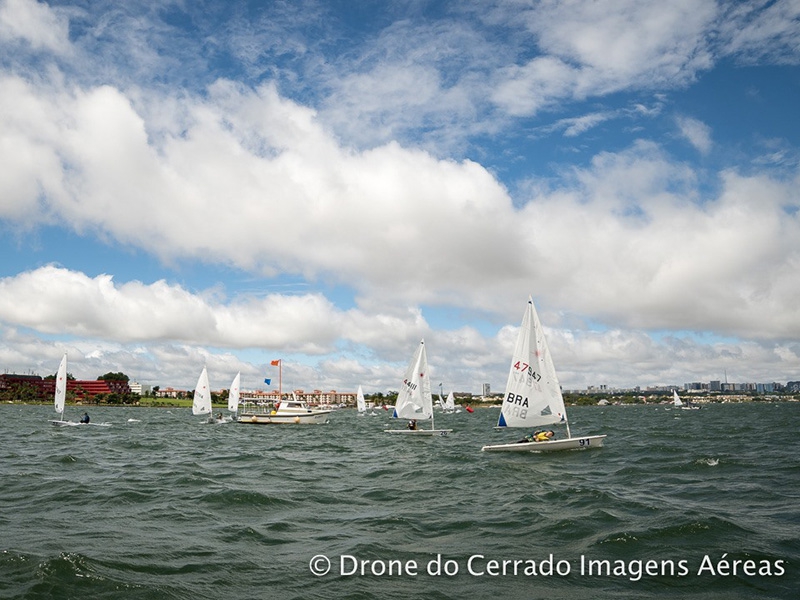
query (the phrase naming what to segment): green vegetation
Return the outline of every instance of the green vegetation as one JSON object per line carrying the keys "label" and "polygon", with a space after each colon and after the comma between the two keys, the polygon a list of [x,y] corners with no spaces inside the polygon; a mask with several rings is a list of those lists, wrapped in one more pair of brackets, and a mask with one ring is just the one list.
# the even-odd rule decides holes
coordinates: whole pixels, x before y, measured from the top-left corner
{"label": "green vegetation", "polygon": [[129,377],[123,373],[119,372],[115,373],[110,372],[98,377],[97,380],[100,381],[122,381],[127,382],[129,381]]}

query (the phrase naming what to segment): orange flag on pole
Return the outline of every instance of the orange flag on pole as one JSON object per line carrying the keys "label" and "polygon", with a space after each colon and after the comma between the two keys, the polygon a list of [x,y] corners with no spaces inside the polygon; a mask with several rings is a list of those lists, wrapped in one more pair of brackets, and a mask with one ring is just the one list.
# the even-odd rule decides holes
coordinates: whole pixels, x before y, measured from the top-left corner
{"label": "orange flag on pole", "polygon": [[278,366],[280,362],[280,359],[276,360],[272,360],[270,364],[273,366]]}

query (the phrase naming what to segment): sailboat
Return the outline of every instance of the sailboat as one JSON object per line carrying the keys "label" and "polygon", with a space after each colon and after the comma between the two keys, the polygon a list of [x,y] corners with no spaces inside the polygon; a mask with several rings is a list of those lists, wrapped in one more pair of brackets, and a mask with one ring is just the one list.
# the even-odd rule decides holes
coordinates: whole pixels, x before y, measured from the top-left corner
{"label": "sailboat", "polygon": [[682,402],[676,390],[673,390],[673,404],[675,408],[679,408],[683,410],[698,410],[701,408],[697,405],[693,404],[689,401],[685,402],[687,403]]}
{"label": "sailboat", "polygon": [[431,420],[431,429],[389,429],[384,431],[388,433],[394,433],[429,436],[434,435],[447,436],[453,429],[435,429],[433,413],[433,404],[430,380],[428,376],[428,366],[425,345],[422,339],[407,368],[403,382],[396,401],[393,417],[414,420]]}
{"label": "sailboat", "polygon": [[227,407],[228,411],[232,413],[231,418],[232,420],[236,420],[237,416],[240,398],[240,382],[241,374],[237,373],[230,387],[228,398],[228,405]]}
{"label": "sailboat", "polygon": [[534,427],[562,423],[566,426],[567,438],[544,441],[527,441],[527,438],[519,442],[483,446],[482,451],[550,451],[602,447],[605,435],[572,437],[569,427],[563,398],[553,362],[532,299],[530,297],[523,317],[511,363],[504,399],[497,427],[501,429],[508,427]]}
{"label": "sailboat", "polygon": [[366,403],[362,388],[363,387],[359,385],[357,392],[357,408],[359,416],[363,416],[366,412]]}
{"label": "sailboat", "polygon": [[457,410],[455,406],[454,396],[452,391],[450,391],[444,402],[444,408],[445,412],[449,412],[452,413],[456,412],[460,412],[460,410]]}
{"label": "sailboat", "polygon": [[55,381],[54,404],[55,411],[60,414],[59,420],[50,420],[54,426],[71,426],[78,425],[79,423],[64,420],[65,405],[67,385],[67,354],[65,353],[61,361],[57,372]]}
{"label": "sailboat", "polygon": [[[192,409],[192,415],[198,415],[211,414],[212,410],[210,386],[206,367],[204,367],[198,379],[194,393]],[[209,417],[208,421],[213,423],[213,418]]]}

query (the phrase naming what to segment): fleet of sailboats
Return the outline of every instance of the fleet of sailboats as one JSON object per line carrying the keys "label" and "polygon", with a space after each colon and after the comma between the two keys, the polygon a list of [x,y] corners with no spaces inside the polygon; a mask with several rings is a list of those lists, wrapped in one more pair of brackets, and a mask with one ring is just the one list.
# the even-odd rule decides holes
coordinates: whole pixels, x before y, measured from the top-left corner
{"label": "fleet of sailboats", "polygon": [[[566,430],[566,439],[554,439],[547,435],[531,436],[515,442],[484,445],[481,450],[491,452],[530,452],[593,448],[601,447],[606,435],[572,436],[559,382],[533,301],[529,299],[522,321],[512,358],[504,397],[496,429],[517,428],[533,428],[551,425],[563,425]],[[446,436],[453,429],[437,429],[434,422],[433,403],[425,342],[421,339],[407,367],[393,412],[393,418],[409,420],[409,427],[383,430],[388,433],[427,436],[437,435]],[[239,422],[266,423],[325,423],[331,410],[315,410],[295,398],[280,403],[269,413],[247,413]],[[60,419],[51,421],[55,425],[79,425],[79,423],[64,420],[67,380],[67,354],[60,362],[55,382],[54,405]],[[192,415],[212,415],[211,393],[207,368],[203,367],[195,388],[192,405]],[[228,397],[228,410],[232,415],[231,420],[237,420],[240,398],[241,373],[237,373],[232,382]],[[457,412],[452,390],[444,401],[439,392],[439,403],[444,412]],[[363,389],[359,385],[356,397],[358,415],[366,414],[367,409]],[[680,408],[686,408],[677,393],[673,392],[674,406]],[[418,423],[430,420],[430,429],[419,427]]]}

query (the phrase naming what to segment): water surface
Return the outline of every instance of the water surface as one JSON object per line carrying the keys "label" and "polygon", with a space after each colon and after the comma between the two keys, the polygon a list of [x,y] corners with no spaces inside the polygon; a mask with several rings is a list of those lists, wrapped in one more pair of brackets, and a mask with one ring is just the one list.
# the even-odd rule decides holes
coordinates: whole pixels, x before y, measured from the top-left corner
{"label": "water surface", "polygon": [[[436,425],[456,430],[447,438],[414,439],[384,434],[388,415],[358,417],[353,410],[336,411],[325,426],[206,425],[187,409],[91,408],[92,423],[111,422],[111,427],[51,427],[51,407],[0,405],[0,598],[96,598],[123,599],[378,598],[462,599],[469,598],[796,598],[800,585],[800,476],[797,433],[800,403],[711,405],[699,411],[680,411],[651,406],[572,408],[569,413],[574,434],[609,434],[604,449],[538,455],[481,453],[480,446],[521,437],[523,432],[494,432],[497,409],[437,416]],[[317,570],[331,562],[330,573],[316,577],[309,564]],[[76,419],[83,412],[68,406],[66,417]]]}

